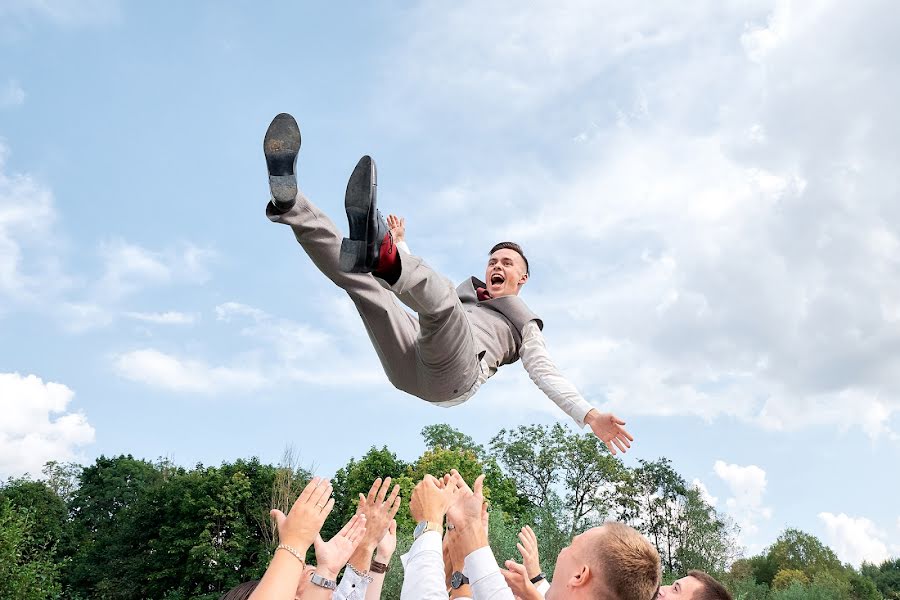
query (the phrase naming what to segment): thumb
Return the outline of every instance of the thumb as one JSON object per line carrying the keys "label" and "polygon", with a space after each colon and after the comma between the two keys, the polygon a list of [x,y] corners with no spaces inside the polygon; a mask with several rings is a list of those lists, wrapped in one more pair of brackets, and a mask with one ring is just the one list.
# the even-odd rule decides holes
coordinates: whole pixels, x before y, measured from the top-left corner
{"label": "thumb", "polygon": [[278,529],[280,530],[283,524],[286,519],[286,517],[283,512],[277,509],[273,509],[270,511],[270,515],[275,522]]}
{"label": "thumb", "polygon": [[389,526],[389,531],[391,535],[395,535],[396,533],[397,523],[395,519],[392,519],[392,520]]}

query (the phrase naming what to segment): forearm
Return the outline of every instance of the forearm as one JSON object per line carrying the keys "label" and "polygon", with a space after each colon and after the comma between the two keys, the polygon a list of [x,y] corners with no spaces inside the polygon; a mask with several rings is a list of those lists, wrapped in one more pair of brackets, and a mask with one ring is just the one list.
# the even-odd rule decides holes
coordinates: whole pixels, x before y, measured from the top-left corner
{"label": "forearm", "polygon": [[[259,584],[251,595],[249,600],[283,600],[287,598],[293,598],[302,576],[305,564],[285,550],[277,550],[264,575]],[[297,549],[300,556],[305,556],[307,549]]]}
{"label": "forearm", "polygon": [[[373,578],[367,589],[365,597],[366,600],[379,600],[386,576],[386,573],[381,573],[370,571],[369,575]],[[389,567],[392,556],[392,554],[383,554],[376,552],[374,560],[375,561]]]}
{"label": "forearm", "polygon": [[354,552],[349,561],[349,563],[360,572],[364,573],[369,571],[371,566],[371,559],[377,545],[377,541],[372,541],[364,540],[364,543],[360,544]]}
{"label": "forearm", "polygon": [[585,417],[593,407],[583,397],[574,385],[563,376],[550,357],[545,345],[543,336],[536,323],[532,321],[526,325],[519,354],[523,365],[532,380],[543,393],[565,412],[582,428],[585,424]]}

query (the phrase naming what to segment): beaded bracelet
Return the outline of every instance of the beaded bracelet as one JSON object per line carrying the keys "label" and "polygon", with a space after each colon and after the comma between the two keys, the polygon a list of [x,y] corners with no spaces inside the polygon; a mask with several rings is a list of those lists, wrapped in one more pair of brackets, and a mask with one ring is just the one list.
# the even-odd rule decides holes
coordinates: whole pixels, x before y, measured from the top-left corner
{"label": "beaded bracelet", "polygon": [[286,544],[281,543],[276,547],[276,551],[280,549],[286,550],[295,557],[305,566],[305,562],[304,557],[302,557],[298,551],[291,546]]}

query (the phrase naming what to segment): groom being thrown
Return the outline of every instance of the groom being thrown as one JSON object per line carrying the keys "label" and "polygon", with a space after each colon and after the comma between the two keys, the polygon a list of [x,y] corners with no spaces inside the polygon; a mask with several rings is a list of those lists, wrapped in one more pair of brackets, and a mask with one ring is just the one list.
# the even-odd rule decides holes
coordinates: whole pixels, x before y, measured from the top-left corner
{"label": "groom being thrown", "polygon": [[[633,438],[613,414],[599,412],[560,374],[545,348],[541,321],[517,295],[529,277],[528,261],[519,245],[504,241],[492,247],[483,282],[473,277],[456,287],[416,256],[399,247],[376,206],[376,168],[370,156],[364,156],[355,167],[346,188],[345,207],[349,223],[349,238],[343,238],[331,220],[297,190],[296,163],[301,141],[299,128],[293,117],[284,113],[276,115],[263,138],[272,199],[265,210],[270,220],[291,226],[295,237],[318,269],[348,294],[358,311],[389,380],[396,388],[437,405],[448,407],[467,401],[500,366],[520,360],[534,383],[581,427],[587,424],[612,452],[625,452]],[[395,298],[417,313],[414,317],[397,304]]]}

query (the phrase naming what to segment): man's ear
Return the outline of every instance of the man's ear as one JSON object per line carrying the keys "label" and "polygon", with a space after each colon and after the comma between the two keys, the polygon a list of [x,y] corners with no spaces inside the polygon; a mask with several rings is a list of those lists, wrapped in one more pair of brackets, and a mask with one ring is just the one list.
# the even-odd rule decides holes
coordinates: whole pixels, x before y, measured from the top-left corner
{"label": "man's ear", "polygon": [[579,571],[574,574],[569,580],[569,586],[573,588],[581,587],[589,584],[592,576],[590,569],[587,565],[582,565]]}
{"label": "man's ear", "polygon": [[519,287],[525,284],[529,278],[529,274],[525,273],[520,279],[518,283]]}

